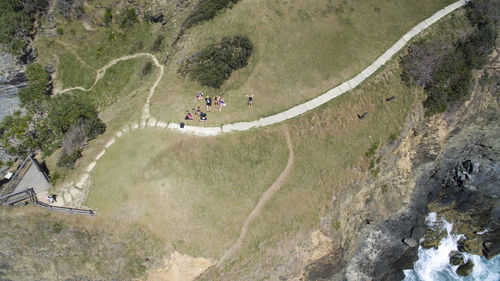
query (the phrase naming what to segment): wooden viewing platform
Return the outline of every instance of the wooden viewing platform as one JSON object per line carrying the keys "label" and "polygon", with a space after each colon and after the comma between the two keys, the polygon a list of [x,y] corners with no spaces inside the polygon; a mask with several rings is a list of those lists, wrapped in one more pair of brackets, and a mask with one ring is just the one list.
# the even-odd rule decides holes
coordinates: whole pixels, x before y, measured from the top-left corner
{"label": "wooden viewing platform", "polygon": [[45,203],[38,200],[35,192],[33,188],[29,188],[22,191],[17,192],[13,193],[0,197],[0,202],[2,202],[2,205],[14,205],[29,199],[30,202],[36,205],[52,211],[58,211],[65,212],[73,214],[80,214],[91,215],[91,216],[95,215],[95,212],[91,210],[80,209],[67,207],[53,206]]}

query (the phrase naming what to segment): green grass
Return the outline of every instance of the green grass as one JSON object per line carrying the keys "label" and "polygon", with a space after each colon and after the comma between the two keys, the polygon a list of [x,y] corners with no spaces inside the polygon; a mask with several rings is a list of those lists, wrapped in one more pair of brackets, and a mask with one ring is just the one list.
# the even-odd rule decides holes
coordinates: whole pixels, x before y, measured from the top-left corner
{"label": "green grass", "polygon": [[133,59],[119,62],[113,66],[109,68],[104,76],[91,91],[87,92],[79,90],[73,90],[69,94],[80,95],[87,95],[98,107],[100,111],[99,117],[104,121],[107,127],[104,135],[90,142],[83,152],[85,157],[76,162],[75,169],[67,171],[62,171],[55,167],[60,153],[56,152],[46,158],[47,164],[50,170],[54,172],[58,178],[58,183],[64,184],[64,178],[71,179],[80,174],[82,171],[103,148],[107,141],[119,131],[124,126],[139,120],[142,112],[142,108],[146,100],[150,87],[159,75],[159,71],[155,66],[148,75],[142,76],[142,68],[146,63],[151,61],[149,58],[141,57]]}
{"label": "green grass", "polygon": [[[289,255],[280,255],[283,243],[319,227],[319,217],[326,213],[333,195],[355,193],[358,189],[347,189],[360,172],[369,170],[370,162],[366,154],[375,142],[383,146],[400,133],[408,115],[416,103],[422,99],[422,92],[414,88],[408,88],[401,82],[397,59],[393,59],[381,70],[355,90],[334,100],[307,114],[273,127],[213,138],[202,138],[177,134],[162,130],[147,129],[128,134],[117,141],[99,161],[91,176],[92,184],[86,204],[98,211],[97,221],[118,228],[120,233],[138,224],[162,241],[169,252],[175,250],[188,255],[216,258],[236,240],[242,223],[263,193],[284,169],[289,154],[282,130],[287,125],[296,154],[292,172],[278,193],[267,202],[260,216],[251,223],[241,249],[220,271],[212,271],[209,280],[220,280],[220,273],[227,280],[240,280],[263,268],[267,271],[277,264],[288,262]],[[179,42],[184,47],[172,56],[167,64],[165,76],[152,99],[152,114],[164,120],[179,121],[186,110],[196,106],[195,95],[199,88],[207,95],[221,94],[229,105],[223,111],[209,114],[209,125],[252,119],[278,112],[316,96],[354,75],[370,63],[411,27],[451,1],[376,1],[368,3],[353,0],[345,1],[242,2],[209,22],[189,30]],[[190,55],[208,43],[237,32],[246,33],[255,44],[256,49],[249,66],[234,73],[220,91],[209,90],[177,75],[176,63],[182,57]],[[157,70],[144,80],[139,75],[145,61],[115,66],[124,71],[124,81],[114,84],[115,80],[120,81],[120,71],[110,73],[96,89],[95,98],[105,98],[108,91],[114,96],[101,113],[108,126],[107,133],[89,144],[75,170],[67,178],[74,178],[101,151],[104,145],[123,124],[139,118],[145,96]],[[99,58],[94,54],[107,40],[101,29],[94,32],[84,32],[76,27],[75,36],[66,31],[61,37],[73,46],[85,63],[95,70],[119,55],[126,54],[137,40],[144,40],[146,51],[160,30],[156,26],[142,25],[136,28],[148,34],[127,35],[106,47]],[[332,207],[338,212],[331,226],[334,236],[353,224],[361,215],[341,212],[343,201],[338,199]],[[84,72],[78,79],[64,75],[77,70],[80,63],[60,65],[63,74],[59,77],[64,85],[90,86]],[[255,108],[247,109],[245,94],[255,93]],[[48,63],[51,59],[47,42],[41,45]],[[356,115],[366,111],[370,113],[363,121]],[[384,98],[394,95],[398,97],[388,104]],[[166,36],[165,45],[173,37]]]}
{"label": "green grass", "polygon": [[134,87],[140,87],[142,83],[145,86],[150,86],[157,77],[156,73],[154,71],[145,77],[140,75],[142,68],[149,59],[141,57],[119,62],[106,70],[105,76],[101,79],[91,91],[74,90],[72,94],[81,95],[86,95],[94,102],[100,111],[101,111],[119,101],[119,99],[128,96],[134,89]]}
{"label": "green grass", "polygon": [[[310,99],[351,78],[371,63],[404,34],[415,25],[452,1],[372,1],[368,4],[364,1],[319,1],[279,1],[241,2],[211,21],[192,28],[185,34],[180,42],[183,47],[179,52],[174,54],[166,69],[166,77],[160,85],[161,92],[154,95],[152,102],[152,113],[164,120],[180,121],[186,109],[190,109],[196,106],[195,96],[198,90],[202,90],[207,96],[222,95],[228,104],[223,113],[209,113],[209,125],[245,120],[252,120],[279,112]],[[199,51],[202,47],[223,37],[236,33],[246,34],[256,47],[248,66],[233,73],[230,79],[218,90],[202,87],[197,83],[181,77],[176,73],[178,61]],[[246,96],[249,92],[255,94],[253,109],[247,109]],[[329,4],[337,8],[337,12],[329,10]]]}
{"label": "green grass", "polygon": [[2,221],[0,228],[0,248],[8,250],[9,254],[3,256],[1,270],[3,278],[9,280],[27,280],[40,279],[44,280],[73,279],[83,275],[92,280],[109,280],[116,278],[123,280],[132,280],[141,276],[145,271],[153,266],[152,260],[161,258],[165,252],[165,245],[147,229],[139,225],[129,226],[125,228],[118,225],[112,226],[93,217],[71,215],[64,213],[51,212],[42,208],[34,206],[23,206],[10,208],[0,208],[0,214]]}
{"label": "green grass", "polygon": [[[368,170],[370,163],[365,154],[374,143],[387,144],[388,135],[400,131],[415,101],[422,99],[422,92],[413,88],[408,88],[400,81],[400,72],[397,60],[393,60],[371,80],[349,94],[340,97],[312,112],[288,122],[294,146],[295,160],[293,171],[278,194],[265,205],[265,209],[259,219],[250,224],[249,231],[241,249],[232,260],[228,261],[228,266],[211,272],[202,280],[212,280],[224,276],[224,280],[254,279],[253,271],[257,268],[269,268],[276,264],[284,264],[289,262],[278,253],[288,250],[293,253],[293,249],[283,249],[285,241],[294,241],[300,237],[306,237],[309,230],[319,228],[319,217],[325,214],[333,194],[345,196],[359,190],[350,190],[350,183],[359,176],[358,170]],[[358,215],[342,211],[346,206],[342,207],[342,199],[338,199],[333,207],[338,210],[337,215],[332,223],[332,233],[338,233],[358,219]],[[369,116],[363,120],[359,120],[355,113],[369,111]],[[388,104],[384,98],[397,94],[398,98]],[[368,193],[365,198],[353,204],[365,204],[370,197]],[[335,243],[341,244],[341,238],[334,235]]]}
{"label": "green grass", "polygon": [[[150,37],[151,33],[158,32],[158,27],[147,23],[139,23],[124,31],[115,26],[109,29],[102,27],[98,28],[94,31],[86,31],[82,25],[77,22],[73,22],[69,23],[65,22],[68,27],[75,31],[74,35],[68,32],[57,38],[50,38],[44,37],[37,41],[36,46],[38,51],[43,58],[42,63],[46,65],[57,65],[57,78],[62,88],[66,88],[80,86],[85,88],[89,88],[95,80],[96,70],[103,66],[113,59],[126,55],[143,52],[150,52],[150,47],[153,41]],[[109,36],[111,29],[113,36]],[[161,54],[159,53],[159,57],[161,60]]]}
{"label": "green grass", "polygon": [[[169,58],[166,65],[166,74],[152,100],[152,113],[160,119],[170,121],[181,121],[185,112],[204,103],[195,101],[195,94],[200,89],[208,96],[222,95],[228,105],[222,112],[209,113],[209,125],[255,119],[282,111],[316,96],[352,77],[367,66],[413,26],[440,8],[453,1],[448,0],[434,1],[377,1],[367,4],[359,0],[347,1],[317,0],[318,1],[278,2],[269,1],[259,4],[240,2],[211,21],[192,28],[179,40],[180,50],[169,48],[177,33],[177,28],[170,23],[165,26],[155,24],[139,23],[126,30],[119,29],[115,23],[110,29],[94,26],[94,30],[88,32],[80,23],[57,19],[58,25],[69,31],[55,39],[43,38],[36,43],[44,64],[58,64],[58,80],[62,88],[73,86],[89,87],[93,82],[96,70],[114,58],[124,55],[139,52],[149,52],[156,36],[164,36],[164,49],[155,54],[162,63],[168,50]],[[235,33],[247,34],[254,44],[255,50],[248,66],[234,73],[219,91],[207,88],[186,78],[181,78],[177,72],[178,62],[181,58],[191,55],[207,44]],[[89,4],[85,8],[87,15],[101,22],[104,11]],[[255,104],[251,110],[246,107],[246,96],[249,92],[255,94]],[[175,16],[178,21],[182,20],[189,8]]]}
{"label": "green grass", "polygon": [[255,205],[262,194],[273,182],[285,167],[288,153],[284,136],[280,131],[272,130],[259,134],[243,134],[212,138],[195,138],[188,136],[180,136],[153,129],[131,133],[118,141],[108,151],[99,162],[94,171],[91,189],[86,204],[97,211],[100,218],[115,221],[120,224],[129,224],[140,223],[146,225],[174,249],[191,256],[217,257],[235,241],[239,234],[241,225]]}

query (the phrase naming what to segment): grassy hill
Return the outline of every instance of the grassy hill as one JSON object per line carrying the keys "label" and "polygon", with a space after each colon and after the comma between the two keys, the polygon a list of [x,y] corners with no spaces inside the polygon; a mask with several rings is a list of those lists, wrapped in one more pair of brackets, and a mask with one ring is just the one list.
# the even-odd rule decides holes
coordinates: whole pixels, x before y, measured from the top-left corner
{"label": "grassy hill", "polygon": [[[399,62],[396,57],[357,89],[302,116],[272,127],[209,138],[198,137],[149,128],[126,134],[108,149],[92,173],[86,205],[98,211],[94,223],[81,222],[97,229],[113,229],[117,238],[128,237],[127,243],[135,244],[133,237],[140,233],[139,241],[144,242],[145,251],[133,247],[133,259],[140,265],[129,276],[141,276],[166,266],[159,262],[147,262],[150,256],[157,261],[169,257],[176,251],[191,256],[218,260],[239,236],[241,226],[259,199],[285,168],[289,157],[284,131],[289,132],[295,155],[291,173],[283,182],[279,191],[265,205],[259,216],[252,222],[240,248],[226,263],[209,271],[202,280],[268,280],[287,270],[294,274],[307,264],[308,259],[295,259],[298,255],[311,256],[313,247],[310,236],[312,232],[325,227],[321,218],[331,209],[343,211],[335,196],[360,193],[360,187],[349,189],[361,174],[377,178],[384,156],[376,149],[395,142],[409,116],[424,97],[421,89],[406,86],[401,80]],[[91,87],[98,69],[116,57],[138,52],[149,52],[157,35],[165,34],[162,50],[153,53],[166,65],[164,76],[151,101],[152,114],[165,121],[179,121],[187,110],[197,104],[194,100],[198,89],[209,95],[221,94],[229,104],[222,113],[209,113],[209,125],[253,119],[281,111],[314,97],[356,74],[368,65],[411,27],[452,1],[343,1],[312,1],[241,1],[232,8],[222,12],[213,20],[189,29],[175,46],[171,46],[180,25],[195,4],[189,1],[178,7],[167,0],[171,15],[166,25],[139,22],[124,32],[114,23],[110,29],[99,25],[106,6],[114,4],[113,13],[123,10],[118,1],[85,4],[86,15],[83,20],[68,20],[56,14],[55,22],[65,30],[62,35],[41,36],[37,43],[41,63],[57,65],[57,78],[60,88],[76,86]],[[75,180],[122,126],[138,121],[150,86],[158,73],[157,68],[145,77],[141,73],[148,59],[135,59],[114,65],[91,92],[71,91],[76,95],[89,95],[100,104],[101,116],[108,126],[106,133],[89,144],[75,168],[57,188],[64,188],[64,184]],[[255,51],[247,67],[235,72],[219,91],[208,89],[177,75],[177,63],[181,58],[192,55],[204,45],[237,32],[247,34],[254,43]],[[343,215],[332,219],[327,225],[334,245],[343,245],[363,221],[363,214],[347,210]],[[357,196],[352,210],[363,209],[376,199],[397,200],[398,194],[392,185]],[[463,22],[464,16],[460,14],[433,28],[434,32],[448,32]],[[105,254],[81,262],[97,275],[106,278],[108,273],[92,268],[101,259],[110,259]],[[248,110],[245,97],[247,93],[255,93],[255,106]],[[368,117],[360,121],[356,115],[367,111]],[[389,96],[398,96],[393,102],[384,101]],[[92,23],[90,31],[85,28],[83,22]],[[118,250],[116,257],[128,256]],[[49,168],[54,165],[53,159],[48,159]]]}
{"label": "grassy hill", "polygon": [[[171,47],[181,23],[186,17],[193,4],[185,3],[183,8],[168,7],[175,13],[166,25],[140,22],[126,29],[121,29],[116,22],[109,28],[93,25],[89,31],[82,25],[82,21],[69,21],[63,18],[56,18],[57,26],[66,31],[61,35],[43,38],[37,44],[39,52],[46,63],[57,63],[59,86],[63,88],[75,86],[89,87],[93,82],[96,69],[114,58],[136,52],[150,52],[154,41],[160,36],[164,37],[159,52],[154,52],[160,60],[166,62],[166,74],[152,100],[152,114],[166,121],[181,121],[185,112],[203,103],[194,101],[197,91],[201,90],[208,96],[222,95],[228,104],[223,113],[213,113],[209,115],[210,125],[246,120],[252,120],[279,112],[310,99],[354,76],[368,65],[411,28],[416,24],[453,1],[373,1],[368,4],[362,1],[346,1],[318,0],[291,2],[261,1],[257,3],[248,1],[241,1],[232,8],[220,12],[216,18],[187,30],[175,46]],[[203,87],[196,82],[180,77],[177,71],[179,61],[196,53],[208,44],[236,33],[241,33],[249,36],[255,47],[248,66],[233,73],[229,80],[219,90]],[[114,5],[111,1],[107,6],[105,2],[96,7],[89,4],[88,21],[102,24],[104,8]],[[246,104],[246,96],[249,92],[255,95],[255,107],[248,111]],[[115,18],[119,18],[124,8],[112,10]]]}

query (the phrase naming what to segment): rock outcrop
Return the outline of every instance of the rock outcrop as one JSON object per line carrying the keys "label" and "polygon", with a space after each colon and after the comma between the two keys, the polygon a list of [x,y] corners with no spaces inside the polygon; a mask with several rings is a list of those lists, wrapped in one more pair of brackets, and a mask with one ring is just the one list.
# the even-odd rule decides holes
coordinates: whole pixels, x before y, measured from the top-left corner
{"label": "rock outcrop", "polygon": [[[428,119],[416,118],[409,120],[406,131],[410,131],[414,134],[402,135],[403,140],[396,150],[402,147],[406,140],[409,147],[406,151],[410,164],[405,166],[406,172],[402,172],[398,166],[398,159],[394,158],[390,168],[381,171],[378,176],[393,179],[398,178],[407,180],[396,180],[400,194],[400,202],[375,200],[372,204],[387,208],[388,204],[401,207],[397,212],[387,214],[379,213],[384,219],[377,218],[377,210],[363,214],[371,219],[354,234],[344,233],[345,250],[342,262],[346,262],[346,267],[320,279],[329,280],[400,280],[404,278],[403,270],[412,268],[417,258],[417,247],[412,247],[412,240],[419,241],[425,234],[424,247],[438,247],[442,238],[448,234],[436,228],[430,230],[425,224],[424,219],[430,211],[435,212],[454,222],[454,232],[464,234],[464,238],[459,242],[459,251],[491,258],[500,252],[500,189],[498,185],[500,173],[500,70],[496,67],[486,67],[484,71],[476,74],[477,82],[474,91],[463,104],[452,106],[448,112]],[[450,257],[452,263],[460,266],[459,274],[468,275],[473,269],[473,264],[464,260],[460,253]],[[364,185],[374,185],[376,178],[360,183]],[[498,55],[491,63],[496,66],[499,60]],[[393,200],[392,195],[385,195]]]}

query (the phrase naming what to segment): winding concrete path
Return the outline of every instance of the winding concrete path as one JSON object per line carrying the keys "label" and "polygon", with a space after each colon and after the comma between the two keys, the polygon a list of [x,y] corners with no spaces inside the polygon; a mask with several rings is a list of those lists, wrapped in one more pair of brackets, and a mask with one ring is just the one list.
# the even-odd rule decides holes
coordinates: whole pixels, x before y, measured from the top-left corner
{"label": "winding concrete path", "polygon": [[[291,108],[280,113],[253,121],[228,124],[223,125],[219,127],[209,127],[187,126],[181,129],[178,123],[169,123],[166,128],[185,133],[203,136],[214,136],[233,131],[245,131],[254,128],[267,126],[279,123],[291,119],[314,109],[343,94],[355,88],[374,73],[393,57],[397,53],[413,38],[431,25],[450,13],[466,4],[467,0],[460,0],[440,10],[425,20],[420,23],[408,32],[370,65],[353,78],[347,81],[323,94],[309,101]],[[165,124],[165,122],[159,122]]]}

